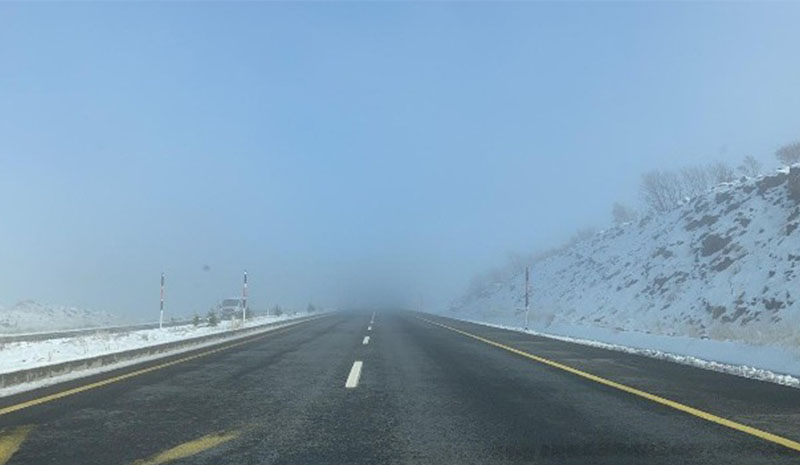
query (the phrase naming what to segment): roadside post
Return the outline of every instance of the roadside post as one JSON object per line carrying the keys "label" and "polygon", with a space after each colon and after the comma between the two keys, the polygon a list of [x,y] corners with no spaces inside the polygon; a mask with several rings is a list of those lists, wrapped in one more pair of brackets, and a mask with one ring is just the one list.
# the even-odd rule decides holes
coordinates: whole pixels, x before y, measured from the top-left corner
{"label": "roadside post", "polygon": [[525,271],[525,328],[527,331],[529,324],[529,296],[530,292],[529,275],[529,266],[526,266]]}
{"label": "roadside post", "polygon": [[245,269],[244,274],[243,280],[242,303],[242,322],[243,324],[246,318],[247,300],[247,272]]}
{"label": "roadside post", "polygon": [[165,279],[165,275],[162,271],[160,282],[160,310],[159,329],[163,329],[164,304]]}

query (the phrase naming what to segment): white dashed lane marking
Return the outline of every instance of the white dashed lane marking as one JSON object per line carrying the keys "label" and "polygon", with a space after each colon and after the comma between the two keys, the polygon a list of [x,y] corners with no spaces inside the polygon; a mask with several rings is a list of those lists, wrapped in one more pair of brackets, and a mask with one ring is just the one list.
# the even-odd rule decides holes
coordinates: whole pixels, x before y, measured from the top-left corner
{"label": "white dashed lane marking", "polygon": [[363,362],[361,361],[355,361],[351,369],[348,377],[346,381],[345,387],[349,389],[356,388],[358,385],[361,373]]}

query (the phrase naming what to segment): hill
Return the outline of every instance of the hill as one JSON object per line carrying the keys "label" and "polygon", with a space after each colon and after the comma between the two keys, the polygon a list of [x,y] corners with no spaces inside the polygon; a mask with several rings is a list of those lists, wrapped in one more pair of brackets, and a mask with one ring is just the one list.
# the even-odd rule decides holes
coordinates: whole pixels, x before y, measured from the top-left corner
{"label": "hill", "polygon": [[[614,335],[629,334],[740,342],[751,345],[776,347],[797,352],[800,338],[800,165],[771,174],[719,185],[668,213],[648,216],[634,222],[614,227],[552,253],[531,265],[531,324],[534,329],[582,336],[600,334],[605,341],[625,339]],[[457,316],[521,327],[525,272],[518,268],[501,279],[484,283],[453,303],[450,311]]]}

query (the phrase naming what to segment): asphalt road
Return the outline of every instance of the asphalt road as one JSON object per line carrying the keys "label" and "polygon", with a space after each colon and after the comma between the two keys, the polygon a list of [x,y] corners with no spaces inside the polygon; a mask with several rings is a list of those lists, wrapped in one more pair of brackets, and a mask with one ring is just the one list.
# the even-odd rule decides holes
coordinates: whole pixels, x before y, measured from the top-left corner
{"label": "asphalt road", "polygon": [[[525,463],[548,464],[800,464],[800,452],[778,443],[782,440],[800,441],[800,390],[645,358],[534,337],[523,334],[409,312],[378,312],[370,329],[371,313],[339,313],[269,333],[248,343],[0,415],[0,464],[60,465],[175,464],[241,465],[250,464],[487,464]],[[0,401],[0,409],[128,373],[133,368]],[[595,380],[508,350],[514,349],[594,375]],[[676,406],[646,398],[641,393],[675,401]],[[633,393],[603,382],[615,382],[639,391]],[[352,372],[355,361],[362,361],[360,376]],[[701,409],[689,414],[682,407]]]}

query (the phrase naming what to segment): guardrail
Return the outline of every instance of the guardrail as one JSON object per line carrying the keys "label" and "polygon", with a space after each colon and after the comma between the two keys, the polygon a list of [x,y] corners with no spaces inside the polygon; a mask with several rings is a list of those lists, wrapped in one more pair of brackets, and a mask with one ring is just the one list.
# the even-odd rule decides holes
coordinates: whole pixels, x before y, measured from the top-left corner
{"label": "guardrail", "polygon": [[[148,323],[120,326],[85,328],[47,332],[19,334],[12,334],[0,335],[0,343],[23,342],[33,342],[51,339],[73,337],[87,335],[92,335],[98,333],[118,333],[149,329],[154,329],[159,328],[159,323]],[[191,324],[192,320],[182,320],[178,321],[164,322],[163,327],[170,327]]]}
{"label": "guardrail", "polygon": [[268,328],[281,325],[298,323],[321,316],[313,315],[289,320],[284,320],[262,324],[257,326],[241,328],[208,335],[117,352],[81,359],[4,373],[0,373],[0,388],[41,380],[75,372],[108,366],[127,361],[159,355],[169,356],[176,350],[219,340],[229,340],[257,334]]}

